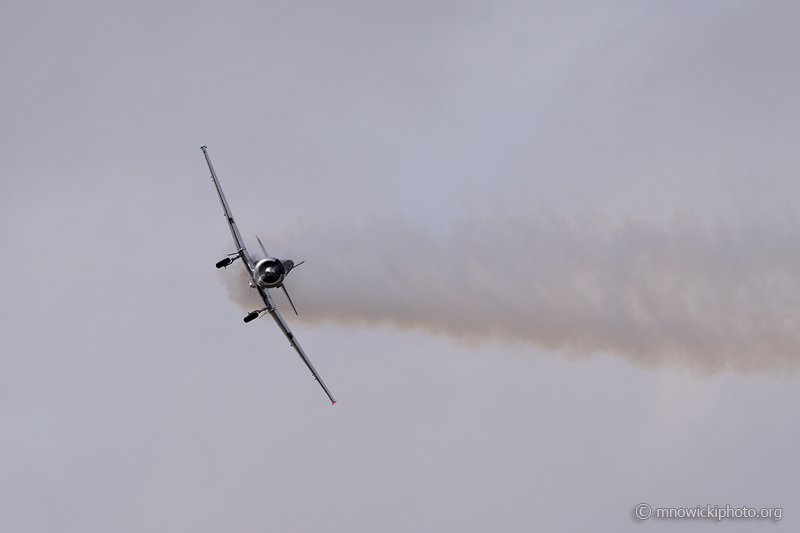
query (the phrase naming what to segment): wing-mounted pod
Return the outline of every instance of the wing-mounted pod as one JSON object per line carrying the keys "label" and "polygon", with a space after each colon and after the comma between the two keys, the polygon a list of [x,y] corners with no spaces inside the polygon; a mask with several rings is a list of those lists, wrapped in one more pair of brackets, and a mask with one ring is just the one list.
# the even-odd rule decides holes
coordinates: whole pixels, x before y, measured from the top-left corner
{"label": "wing-mounted pod", "polygon": [[226,268],[236,260],[241,258],[241,255],[238,253],[234,254],[230,254],[225,258],[215,264],[217,269]]}
{"label": "wing-mounted pod", "polygon": [[216,263],[216,265],[215,265],[217,269],[221,268],[225,268],[228,266],[232,263],[234,259],[230,257],[227,257],[222,260]]}
{"label": "wing-mounted pod", "polygon": [[261,309],[250,312],[247,316],[246,315],[243,320],[246,324],[258,318],[266,311],[270,311],[270,307],[266,307]]}

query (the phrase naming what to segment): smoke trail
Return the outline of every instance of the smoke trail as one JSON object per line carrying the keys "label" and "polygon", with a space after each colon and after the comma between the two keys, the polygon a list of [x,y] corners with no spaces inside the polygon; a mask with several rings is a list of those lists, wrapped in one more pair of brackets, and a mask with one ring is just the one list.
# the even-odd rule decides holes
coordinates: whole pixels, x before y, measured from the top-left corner
{"label": "smoke trail", "polygon": [[[397,220],[382,220],[365,227],[332,226],[307,229],[269,244],[277,251],[284,242],[302,252],[295,259],[307,259],[301,283],[294,285],[292,276],[287,284],[300,308],[300,320],[370,324],[391,323],[404,328],[421,328],[471,341],[492,338],[532,344],[577,355],[605,352],[617,353],[637,365],[649,367],[661,365],[686,366],[704,374],[730,368],[743,372],[792,370],[800,359],[800,229],[793,224],[708,227],[697,221],[678,221],[666,230],[645,222],[629,221],[615,225],[601,221],[571,222],[551,216],[532,219],[499,219],[457,223],[444,235],[438,237]],[[250,310],[246,282],[230,272],[223,277],[232,298]]]}

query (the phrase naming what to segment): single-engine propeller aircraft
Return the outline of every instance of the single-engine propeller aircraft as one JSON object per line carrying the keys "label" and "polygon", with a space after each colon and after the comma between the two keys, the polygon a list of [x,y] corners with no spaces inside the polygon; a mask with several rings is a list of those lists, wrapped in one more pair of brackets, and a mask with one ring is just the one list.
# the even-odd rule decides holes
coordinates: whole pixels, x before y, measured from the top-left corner
{"label": "single-engine propeller aircraft", "polygon": [[333,404],[336,402],[292,333],[276,307],[268,291],[271,288],[282,288],[296,314],[296,309],[284,284],[284,280],[291,270],[303,263],[296,264],[291,260],[280,260],[269,255],[258,237],[256,237],[265,257],[257,261],[253,260],[247,250],[232,215],[207,152],[207,146],[200,147],[204,154],[214,183],[237,250],[216,264],[216,268],[225,268],[238,259],[241,260],[250,278],[249,285],[259,293],[265,305],[264,308],[250,312],[243,320],[247,324],[266,313],[270,314],[311,372]]}

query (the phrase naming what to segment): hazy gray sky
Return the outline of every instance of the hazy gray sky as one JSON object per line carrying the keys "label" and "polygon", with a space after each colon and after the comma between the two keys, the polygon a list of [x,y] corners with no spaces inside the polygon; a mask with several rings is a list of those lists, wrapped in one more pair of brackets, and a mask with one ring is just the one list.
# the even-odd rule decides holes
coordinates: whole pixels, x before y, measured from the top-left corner
{"label": "hazy gray sky", "polygon": [[[800,155],[800,9],[790,2],[405,2],[312,2],[4,3],[0,9],[0,236],[0,298],[0,530],[17,532],[200,531],[706,531],[710,521],[635,520],[635,505],[783,507],[779,528],[792,532],[800,523],[798,354],[800,350]],[[308,261],[287,282],[302,316],[284,315],[339,403],[333,408],[271,321],[243,325],[235,269],[218,273],[212,265],[233,249],[200,149],[206,144],[245,239],[254,247],[257,232],[272,254]],[[747,532],[769,527],[769,520],[725,520],[718,528]]]}

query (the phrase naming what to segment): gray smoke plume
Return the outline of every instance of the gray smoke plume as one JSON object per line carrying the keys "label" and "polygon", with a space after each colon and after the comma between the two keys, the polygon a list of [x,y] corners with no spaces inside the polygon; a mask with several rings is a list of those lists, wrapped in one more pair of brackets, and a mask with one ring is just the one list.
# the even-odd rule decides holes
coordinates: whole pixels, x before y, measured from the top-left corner
{"label": "gray smoke plume", "polygon": [[[690,368],[700,373],[712,373],[729,368],[742,372],[782,372],[796,368],[800,356],[800,228],[795,224],[707,225],[695,220],[677,221],[665,229],[646,222],[568,221],[554,216],[525,219],[501,218],[457,223],[439,237],[398,220],[381,220],[364,227],[338,226],[307,228],[269,243],[277,252],[283,244],[301,252],[293,260],[307,259],[302,277],[293,272],[287,283],[304,321],[374,324],[389,323],[402,328],[419,328],[472,342],[492,338],[532,344],[578,356],[602,352],[617,354],[642,367],[666,365]],[[240,268],[222,275],[231,297],[249,311],[257,306]]]}

